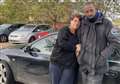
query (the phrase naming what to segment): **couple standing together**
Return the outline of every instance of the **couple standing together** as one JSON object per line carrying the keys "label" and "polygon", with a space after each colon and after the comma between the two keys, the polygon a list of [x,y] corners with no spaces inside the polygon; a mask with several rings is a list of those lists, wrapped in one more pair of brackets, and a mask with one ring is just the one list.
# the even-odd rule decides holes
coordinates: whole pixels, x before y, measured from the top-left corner
{"label": "couple standing together", "polygon": [[91,2],[87,2],[84,6],[83,8],[84,13],[84,17],[79,16],[81,15],[76,14],[71,17],[69,26],[65,27],[59,31],[55,46],[54,47],[50,60],[49,70],[50,72],[51,84],[77,84],[79,71],[82,75],[82,84],[102,84],[102,82],[103,76],[106,71],[108,71],[108,65],[107,60],[114,50],[114,49],[119,43],[118,39],[111,33],[113,27],[111,22],[103,16],[103,14],[97,10],[95,5]]}

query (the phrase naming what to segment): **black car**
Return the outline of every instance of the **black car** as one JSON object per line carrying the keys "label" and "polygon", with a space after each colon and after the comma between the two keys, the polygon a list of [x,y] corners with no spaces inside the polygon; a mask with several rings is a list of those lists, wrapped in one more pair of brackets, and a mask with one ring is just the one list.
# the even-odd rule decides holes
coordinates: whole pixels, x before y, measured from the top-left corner
{"label": "black car", "polygon": [[[15,84],[12,82],[16,81],[21,82],[25,84],[50,84],[49,75],[49,60],[51,52],[52,52],[53,46],[55,42],[57,37],[57,33],[53,33],[49,35],[35,41],[31,43],[20,49],[1,49],[0,52],[0,84]],[[105,78],[112,78],[119,79],[120,77],[120,57],[119,50],[112,54],[114,55],[108,60],[109,62],[111,67],[109,72],[105,74]],[[79,84],[81,84],[81,77],[79,80]],[[113,58],[114,57],[116,58]],[[117,68],[114,68],[115,67]]]}
{"label": "black car", "polygon": [[19,49],[1,49],[0,52],[0,70],[0,84],[13,84],[13,80],[22,82],[26,84],[48,84],[49,82],[49,78],[48,80],[49,75],[48,74],[49,58],[54,44],[57,37],[57,33],[53,33],[45,37],[33,42],[29,44],[23,48]]}
{"label": "black car", "polygon": [[8,37],[10,33],[14,31],[20,27],[24,25],[25,24],[3,24],[1,25],[0,26],[0,42],[7,42],[8,41]]}

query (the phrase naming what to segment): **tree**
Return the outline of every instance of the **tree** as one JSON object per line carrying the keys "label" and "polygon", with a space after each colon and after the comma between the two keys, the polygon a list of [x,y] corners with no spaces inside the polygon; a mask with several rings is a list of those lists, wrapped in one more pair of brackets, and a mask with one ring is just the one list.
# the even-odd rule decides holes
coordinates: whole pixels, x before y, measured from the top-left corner
{"label": "tree", "polygon": [[102,1],[98,0],[93,0],[96,4],[98,7],[98,9],[102,11],[104,15],[105,15],[114,19],[114,17],[112,16],[119,15],[120,15],[120,1],[118,0],[100,0]]}
{"label": "tree", "polygon": [[3,15],[6,19],[6,20],[2,22],[13,23],[19,22],[24,23],[42,23],[40,22],[45,23],[51,23],[62,22],[66,22],[68,18],[71,13],[71,4],[69,3],[59,3],[56,1],[50,3],[46,2],[43,2],[41,3],[37,1],[33,0],[13,0],[15,1],[11,0],[6,0],[5,3],[5,5],[0,8],[3,11],[0,11],[0,14],[3,18]]}
{"label": "tree", "polygon": [[[74,3],[70,3],[70,0],[63,0],[66,2],[60,2],[60,0],[45,0],[42,2],[43,0],[5,0],[5,1],[4,5],[0,5],[0,23],[46,23],[53,24],[59,22],[67,22],[69,18],[70,15],[75,12],[82,13],[82,9],[83,5],[87,0],[76,0],[76,2]],[[114,16],[116,14],[120,15],[120,2],[117,1],[119,0],[90,0],[94,2],[95,2],[99,10],[100,10],[106,15],[110,17]]]}

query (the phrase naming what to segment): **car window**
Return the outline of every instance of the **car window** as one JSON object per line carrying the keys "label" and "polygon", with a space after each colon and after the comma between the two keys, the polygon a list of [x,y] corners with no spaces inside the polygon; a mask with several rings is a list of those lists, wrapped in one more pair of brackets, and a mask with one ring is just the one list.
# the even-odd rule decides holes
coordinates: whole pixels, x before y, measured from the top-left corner
{"label": "car window", "polygon": [[50,28],[49,25],[39,25],[39,29],[44,30],[48,30]]}
{"label": "car window", "polygon": [[53,49],[53,47],[57,37],[57,35],[51,35],[47,37],[42,39],[31,45],[31,50],[33,48],[39,50],[41,54],[46,54],[50,55]]}
{"label": "car window", "polygon": [[17,30],[19,31],[32,31],[34,29],[35,25],[24,25],[26,26],[22,26],[22,27]]}
{"label": "car window", "polygon": [[15,25],[11,25],[13,26],[9,27],[9,30],[13,30],[17,29],[17,26]]}
{"label": "car window", "polygon": [[111,33],[116,36],[120,36],[120,29],[118,28],[112,28]]}
{"label": "car window", "polygon": [[33,32],[38,32],[43,31],[38,27],[36,28],[35,29]]}
{"label": "car window", "polygon": [[114,51],[110,57],[109,60],[117,60],[115,61],[120,60],[120,48],[118,47],[119,48],[114,49]]}
{"label": "car window", "polygon": [[39,25],[34,31],[34,32],[38,32],[48,30],[50,28],[49,25]]}

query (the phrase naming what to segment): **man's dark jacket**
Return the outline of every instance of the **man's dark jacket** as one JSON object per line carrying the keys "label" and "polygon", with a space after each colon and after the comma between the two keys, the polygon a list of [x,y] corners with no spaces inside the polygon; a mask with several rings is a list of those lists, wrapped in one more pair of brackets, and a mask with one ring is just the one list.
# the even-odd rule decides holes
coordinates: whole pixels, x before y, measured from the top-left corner
{"label": "man's dark jacket", "polygon": [[82,22],[81,26],[78,31],[78,36],[81,44],[81,48],[80,55],[78,58],[78,61],[80,65],[80,70],[82,71],[86,71],[94,73],[101,74],[105,73],[108,69],[108,64],[107,60],[109,56],[113,53],[115,47],[119,45],[119,39],[117,39],[115,35],[114,35],[112,31],[113,29],[112,23],[101,14],[96,20],[97,21],[91,22],[89,21],[87,17],[84,17]]}
{"label": "man's dark jacket", "polygon": [[77,59],[75,53],[75,46],[78,42],[78,39],[76,34],[73,34],[71,33],[69,28],[67,27],[62,28],[59,32],[58,35],[54,48],[52,52],[52,54],[50,58],[50,61],[51,63],[59,65],[63,67],[75,67],[77,64]]}

